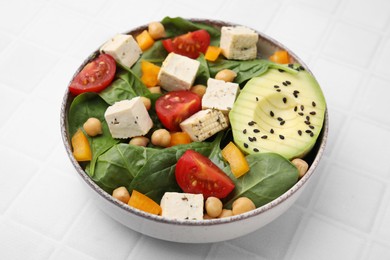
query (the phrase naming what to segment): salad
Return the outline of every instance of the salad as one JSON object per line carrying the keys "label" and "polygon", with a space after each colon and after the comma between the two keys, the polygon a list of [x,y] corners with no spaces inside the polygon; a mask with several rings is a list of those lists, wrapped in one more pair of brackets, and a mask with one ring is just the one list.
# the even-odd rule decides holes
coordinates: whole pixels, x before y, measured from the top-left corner
{"label": "salad", "polygon": [[191,21],[178,17],[174,18],[166,17],[160,22],[152,22],[145,30],[132,34],[118,34],[103,44],[91,59],[78,73],[69,85],[72,100],[68,115],[68,126],[74,157],[97,185],[117,199],[140,210],[167,218],[196,220],[231,216],[247,212],[270,202],[291,188],[306,172],[310,163],[309,154],[321,132],[326,106],[322,92],[314,77],[299,64],[293,64],[287,50],[278,50],[268,57],[261,53],[257,32],[242,26],[217,26]]}

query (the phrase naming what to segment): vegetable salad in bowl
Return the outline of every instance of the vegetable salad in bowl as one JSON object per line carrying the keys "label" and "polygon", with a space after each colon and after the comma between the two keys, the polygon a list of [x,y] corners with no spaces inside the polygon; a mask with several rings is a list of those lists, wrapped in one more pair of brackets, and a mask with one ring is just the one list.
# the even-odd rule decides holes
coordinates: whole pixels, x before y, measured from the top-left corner
{"label": "vegetable salad in bowl", "polygon": [[188,221],[212,221],[241,215],[267,205],[284,194],[300,181],[316,159],[319,147],[324,145],[323,138],[327,119],[326,104],[320,86],[307,68],[288,50],[280,45],[273,46],[257,32],[247,27],[220,22],[212,22],[165,17],[161,22],[153,22],[146,26],[124,34],[117,34],[107,41],[82,65],[69,84],[65,110],[65,142],[69,143],[70,157],[94,183],[121,206],[135,209],[148,215],[155,215],[154,219]]}

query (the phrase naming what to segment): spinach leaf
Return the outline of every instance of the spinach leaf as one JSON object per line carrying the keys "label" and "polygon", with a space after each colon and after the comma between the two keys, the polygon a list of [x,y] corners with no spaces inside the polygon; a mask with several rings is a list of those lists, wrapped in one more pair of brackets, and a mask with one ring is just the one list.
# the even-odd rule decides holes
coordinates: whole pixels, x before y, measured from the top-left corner
{"label": "spinach leaf", "polygon": [[188,32],[197,30],[202,29],[206,30],[210,34],[211,40],[211,45],[219,46],[220,34],[220,30],[210,25],[194,22],[189,21],[184,19],[180,17],[170,18],[172,17],[165,17],[162,21],[163,26],[164,24],[166,35],[168,38],[177,36],[179,35],[188,33]]}
{"label": "spinach leaf", "polygon": [[224,201],[225,207],[230,208],[234,200],[244,196],[250,198],[255,204],[257,208],[273,200],[281,195],[293,186],[298,180],[298,169],[286,159],[278,154],[270,153],[264,153],[262,154],[253,154],[246,157],[250,167],[250,171],[238,179],[233,176],[228,166],[224,169],[235,183],[236,186],[234,190]]}
{"label": "spinach leaf", "polygon": [[180,192],[181,190],[176,182],[175,173],[175,167],[178,160],[187,149],[192,149],[206,156],[209,155],[212,148],[212,143],[204,142],[194,142],[194,143],[183,145],[179,145],[159,150],[159,152],[153,154],[145,163],[128,187],[128,191],[132,191],[134,189],[146,195],[158,203],[160,203],[160,201],[165,192]]}
{"label": "spinach leaf", "polygon": [[140,170],[153,154],[154,154],[160,151],[158,149],[148,148],[121,143],[112,147],[99,157],[96,163],[95,172],[93,179],[97,184],[107,192],[111,194],[114,189],[121,186],[127,187]]}
{"label": "spinach leaf", "polygon": [[273,63],[267,60],[263,59],[257,59],[241,61],[233,60],[220,59],[216,60],[218,61],[208,63],[211,77],[215,77],[216,74],[221,70],[225,69],[229,69],[234,71],[238,74],[234,82],[240,84],[254,77],[260,76],[262,74],[266,72],[269,68],[273,68],[280,69],[287,72],[295,74],[297,71],[285,65]]}
{"label": "spinach leaf", "polygon": [[195,84],[200,84],[207,85],[207,81],[210,77],[210,73],[207,60],[205,59],[204,54],[200,53],[200,55],[197,59],[200,63],[199,69],[198,69],[196,77]]}
{"label": "spinach leaf", "polygon": [[119,64],[118,68],[119,67],[123,67],[116,73],[116,80],[113,81],[110,86],[103,90],[99,94],[107,103],[111,105],[118,101],[133,98],[137,96],[143,96],[150,93],[150,92],[140,79],[138,75],[134,73],[131,69],[127,68],[124,66]]}
{"label": "spinach leaf", "polygon": [[88,118],[93,117],[98,118],[102,123],[103,134],[94,137],[90,137],[86,135],[90,144],[92,151],[92,159],[88,168],[88,174],[93,177],[94,171],[96,161],[99,156],[114,145],[120,141],[112,138],[110,131],[104,117],[104,114],[108,106],[106,102],[95,93],[88,92],[78,95],[73,101],[70,107],[68,117],[68,121],[69,133],[72,137],[77,130],[77,129],[81,128]]}

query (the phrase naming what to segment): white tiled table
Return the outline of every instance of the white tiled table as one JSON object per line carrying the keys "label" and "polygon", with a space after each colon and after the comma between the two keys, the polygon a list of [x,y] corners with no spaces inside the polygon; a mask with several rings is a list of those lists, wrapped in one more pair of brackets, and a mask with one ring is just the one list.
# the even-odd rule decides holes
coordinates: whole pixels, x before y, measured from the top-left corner
{"label": "white tiled table", "polygon": [[[251,0],[183,1],[138,1],[16,0],[12,1],[0,0],[0,175],[0,259],[288,259],[390,259],[390,0],[323,0],[319,1],[295,0],[255,1]],[[255,28],[277,39],[293,50],[309,65],[321,84],[327,98],[330,115],[329,141],[323,161],[305,193],[285,214],[267,226],[247,236],[230,241],[212,244],[192,245],[164,242],[141,235],[120,225],[101,212],[89,197],[66,156],[60,136],[59,123],[60,104],[68,81],[82,60],[101,43],[112,35],[165,16],[199,17],[232,21]]]}

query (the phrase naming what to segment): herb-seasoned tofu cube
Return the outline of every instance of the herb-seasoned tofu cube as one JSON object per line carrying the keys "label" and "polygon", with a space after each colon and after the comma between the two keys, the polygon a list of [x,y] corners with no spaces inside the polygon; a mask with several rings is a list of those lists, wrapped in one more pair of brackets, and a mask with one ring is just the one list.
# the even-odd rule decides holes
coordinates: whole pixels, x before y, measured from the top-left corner
{"label": "herb-seasoned tofu cube", "polygon": [[176,193],[178,192],[166,192],[163,197],[161,201],[160,205],[162,209],[162,216],[167,218],[181,220],[203,220],[203,211],[204,199],[202,194]]}
{"label": "herb-seasoned tofu cube", "polygon": [[227,116],[232,107],[239,92],[239,85],[236,83],[226,82],[222,80],[217,80],[210,77],[207,82],[207,88],[205,93],[202,99],[202,108],[205,109],[209,108],[213,108],[217,109],[221,111]]}
{"label": "herb-seasoned tofu cube", "polygon": [[220,46],[222,50],[223,55],[228,59],[241,60],[246,60],[253,59],[257,57],[257,48],[258,36],[256,32],[246,27],[241,26],[231,27],[227,27],[225,26],[221,28],[221,35]]}

